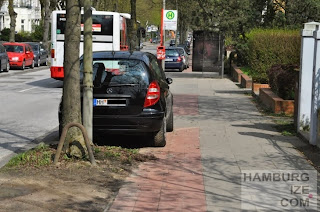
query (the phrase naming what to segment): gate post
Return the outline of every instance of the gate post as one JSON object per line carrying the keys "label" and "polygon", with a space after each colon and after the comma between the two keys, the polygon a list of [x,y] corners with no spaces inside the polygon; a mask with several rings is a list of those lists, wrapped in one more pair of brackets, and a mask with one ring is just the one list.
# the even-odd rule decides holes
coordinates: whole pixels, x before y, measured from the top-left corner
{"label": "gate post", "polygon": [[311,110],[312,94],[313,74],[313,70],[315,55],[315,40],[313,36],[313,32],[319,28],[320,23],[314,22],[304,23],[304,29],[302,30],[301,55],[301,59],[300,74],[299,78],[300,82],[299,92],[298,115],[297,131],[298,131],[310,128],[311,116]]}
{"label": "gate post", "polygon": [[311,113],[310,132],[310,139],[309,143],[313,145],[320,145],[320,144],[317,140],[318,134],[318,111],[320,107],[320,55],[320,33],[319,24],[314,32],[313,31],[313,36],[315,40],[314,56],[313,69],[312,95]]}

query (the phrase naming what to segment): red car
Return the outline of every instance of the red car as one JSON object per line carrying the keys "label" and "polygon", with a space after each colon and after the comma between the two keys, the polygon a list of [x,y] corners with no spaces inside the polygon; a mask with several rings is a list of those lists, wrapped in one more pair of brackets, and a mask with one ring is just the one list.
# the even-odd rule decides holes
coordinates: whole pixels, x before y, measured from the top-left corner
{"label": "red car", "polygon": [[34,54],[30,45],[25,43],[7,42],[8,43],[3,43],[3,45],[6,49],[8,55],[10,66],[10,68],[12,68],[16,67],[21,69],[24,70],[27,66],[31,68],[34,68]]}

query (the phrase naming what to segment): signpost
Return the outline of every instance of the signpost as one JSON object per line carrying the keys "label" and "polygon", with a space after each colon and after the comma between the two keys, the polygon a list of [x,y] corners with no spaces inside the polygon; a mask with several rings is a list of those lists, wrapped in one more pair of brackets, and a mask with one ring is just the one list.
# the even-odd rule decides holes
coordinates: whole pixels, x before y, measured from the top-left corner
{"label": "signpost", "polygon": [[164,10],[163,20],[164,26],[164,30],[170,30],[177,31],[177,26],[178,14],[177,10]]}

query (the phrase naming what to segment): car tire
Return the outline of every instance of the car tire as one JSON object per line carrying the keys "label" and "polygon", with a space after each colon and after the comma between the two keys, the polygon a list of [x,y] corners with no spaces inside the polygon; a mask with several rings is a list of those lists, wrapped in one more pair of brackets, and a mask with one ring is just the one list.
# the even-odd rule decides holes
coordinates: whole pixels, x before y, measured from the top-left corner
{"label": "car tire", "polygon": [[48,65],[48,59],[47,57],[43,65],[46,66]]}
{"label": "car tire", "polygon": [[62,130],[62,126],[63,125],[59,124],[59,133],[58,131],[59,135],[59,140],[61,137],[62,132],[63,128]]}
{"label": "car tire", "polygon": [[10,68],[10,65],[9,60],[6,65],[6,68],[2,71],[7,72],[8,72]]}
{"label": "car tire", "polygon": [[36,67],[40,67],[41,66],[40,59],[39,57],[37,61]]}
{"label": "car tire", "polygon": [[172,107],[168,115],[166,122],[166,132],[172,132],[173,130],[173,125],[174,121],[173,118],[173,114]]}
{"label": "car tire", "polygon": [[35,67],[35,61],[33,60],[31,65],[30,66],[31,70],[32,69]]}
{"label": "car tire", "polygon": [[166,144],[166,118],[164,118],[162,122],[162,124],[160,130],[156,133],[154,134],[153,141],[153,146],[156,147],[164,147]]}
{"label": "car tire", "polygon": [[25,68],[25,60],[24,60],[21,67],[21,70],[24,70]]}
{"label": "car tire", "polygon": [[184,65],[182,65],[179,69],[179,70],[181,73],[184,69]]}

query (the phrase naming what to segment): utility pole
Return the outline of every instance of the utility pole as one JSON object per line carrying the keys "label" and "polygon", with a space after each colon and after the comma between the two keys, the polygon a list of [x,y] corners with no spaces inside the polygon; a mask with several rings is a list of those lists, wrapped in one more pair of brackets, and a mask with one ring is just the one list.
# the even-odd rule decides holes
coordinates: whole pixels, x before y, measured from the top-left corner
{"label": "utility pole", "polygon": [[[165,46],[165,32],[164,27],[162,24],[163,30],[163,46]],[[163,59],[162,62],[162,67],[164,71],[165,69],[165,59]],[[165,9],[165,4],[166,4],[165,0],[163,0],[163,12]],[[162,20],[161,20],[162,22],[164,21]],[[164,13],[163,15],[165,15]]]}
{"label": "utility pole", "polygon": [[87,131],[90,142],[93,138],[93,123],[92,125],[93,119],[93,84],[92,80],[93,68],[92,45],[92,19],[91,0],[84,0],[84,44],[83,48],[84,56],[83,60],[84,64],[84,68],[83,91],[83,124]]}
{"label": "utility pole", "polygon": [[[177,28],[175,34],[175,47],[177,47],[177,39],[178,25],[178,18],[177,20]],[[178,4],[177,0],[176,1],[176,9],[178,12]]]}

